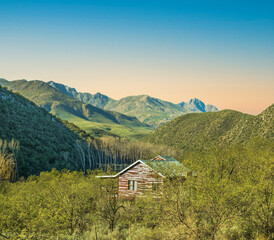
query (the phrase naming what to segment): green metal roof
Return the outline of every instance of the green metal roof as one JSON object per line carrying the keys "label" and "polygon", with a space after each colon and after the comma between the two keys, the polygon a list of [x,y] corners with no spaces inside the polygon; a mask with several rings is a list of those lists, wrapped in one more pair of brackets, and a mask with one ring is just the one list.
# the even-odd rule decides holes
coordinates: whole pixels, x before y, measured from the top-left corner
{"label": "green metal roof", "polygon": [[141,160],[141,161],[149,166],[156,172],[166,177],[173,177],[186,176],[187,172],[191,171],[190,170],[184,166],[178,161],[171,157],[165,157],[165,160]]}

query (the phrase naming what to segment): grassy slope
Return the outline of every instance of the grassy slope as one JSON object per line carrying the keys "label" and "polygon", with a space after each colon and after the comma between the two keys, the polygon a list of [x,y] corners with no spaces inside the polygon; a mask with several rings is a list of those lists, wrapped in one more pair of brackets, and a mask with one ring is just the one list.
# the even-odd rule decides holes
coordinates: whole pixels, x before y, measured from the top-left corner
{"label": "grassy slope", "polygon": [[99,129],[102,135],[118,135],[124,137],[134,137],[140,135],[148,134],[151,130],[147,125],[138,121],[135,117],[131,117],[118,113],[110,111],[106,111],[95,107],[89,104],[86,104],[80,101],[62,93],[49,85],[41,81],[32,81],[20,80],[8,82],[1,80],[0,84],[4,85],[21,94],[34,102],[39,106],[43,107],[48,111],[61,118],[72,122],[86,131],[94,135]]}
{"label": "grassy slope", "polygon": [[192,113],[181,116],[162,126],[157,129],[147,137],[148,140],[155,143],[165,144],[178,147],[182,149],[195,148],[202,148],[209,144],[218,144],[222,143],[229,144],[247,142],[255,138],[261,138],[273,139],[273,126],[274,104],[258,116],[254,116],[231,110],[224,110],[219,112],[199,113]]}

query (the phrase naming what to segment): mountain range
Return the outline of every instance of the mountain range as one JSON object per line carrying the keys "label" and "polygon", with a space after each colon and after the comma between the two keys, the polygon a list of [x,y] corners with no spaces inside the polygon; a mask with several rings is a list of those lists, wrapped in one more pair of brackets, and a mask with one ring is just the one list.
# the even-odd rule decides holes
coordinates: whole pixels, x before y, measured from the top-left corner
{"label": "mountain range", "polygon": [[63,93],[55,88],[44,82],[39,80],[29,81],[24,80],[8,81],[0,78],[0,85],[7,87],[13,91],[18,92],[25,97],[35,103],[39,106],[44,108],[50,113],[63,119],[73,123],[96,137],[104,135],[120,136],[125,137],[132,137],[138,135],[148,134],[152,129],[147,124],[140,122],[137,118],[129,116],[116,112],[101,109],[89,104],[83,102]]}
{"label": "mountain range", "polygon": [[0,85],[4,86],[13,91],[18,92],[41,107],[45,108],[49,112],[56,116],[73,123],[95,137],[99,137],[104,135],[108,135],[132,138],[140,138],[149,133],[155,128],[167,122],[180,115],[192,112],[219,111],[214,105],[206,105],[196,97],[187,102],[183,102],[176,104],[151,97],[147,95],[131,96],[116,100],[100,93],[93,94],[77,92],[77,90],[68,86],[51,81],[46,83],[42,81],[36,80],[31,81],[23,80],[8,81],[2,78],[0,81]]}
{"label": "mountain range", "polygon": [[[76,140],[92,138],[88,133],[96,137],[104,135],[123,136],[134,139],[138,137],[155,144],[168,145],[178,149],[194,151],[214,146],[227,146],[244,143],[248,143],[259,138],[270,141],[273,145],[274,135],[274,103],[260,114],[255,116],[231,110],[225,110],[214,112],[201,112],[209,107],[195,99],[189,101],[186,105],[190,109],[199,113],[190,113],[179,116],[154,130],[146,124],[141,122],[136,117],[130,117],[120,113],[99,108],[83,102],[58,90],[47,83],[40,81],[28,81],[24,80],[10,81],[0,79],[0,84],[7,88],[0,87],[0,139],[8,140],[15,139],[20,142],[20,150],[18,154],[20,174],[26,176],[55,168],[61,169],[65,167],[73,169],[74,165],[65,160],[65,156],[73,151]],[[133,102],[141,109],[149,109],[145,103],[155,106],[168,108],[170,106],[180,109],[178,105],[156,99],[145,95],[127,97],[132,99],[129,105]],[[108,100],[109,104],[115,105],[118,101]],[[87,133],[77,126],[83,127]]]}
{"label": "mountain range", "polygon": [[216,107],[210,104],[206,105],[201,101],[197,98],[191,99],[187,102],[182,102],[178,104],[170,103],[172,102],[165,101],[145,95],[131,96],[125,97],[119,100],[115,100],[107,96],[100,93],[93,94],[77,92],[76,88],[71,88],[65,85],[51,81],[47,83],[53,87],[57,89],[63,93],[84,102],[103,109],[108,110],[119,112],[127,115],[136,117],[140,121],[145,123],[151,126],[156,127],[163,124],[180,115],[192,112],[208,112],[219,111]]}

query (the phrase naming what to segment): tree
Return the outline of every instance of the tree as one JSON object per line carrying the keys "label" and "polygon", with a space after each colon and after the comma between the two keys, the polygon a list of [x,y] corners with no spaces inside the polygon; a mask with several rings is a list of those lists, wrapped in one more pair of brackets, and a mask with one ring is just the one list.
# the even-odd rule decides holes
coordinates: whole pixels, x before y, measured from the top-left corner
{"label": "tree", "polygon": [[17,153],[19,149],[19,142],[13,139],[9,142],[5,140],[0,139],[0,181],[5,180],[16,181],[18,178],[18,168]]}
{"label": "tree", "polygon": [[121,214],[120,215],[120,210],[124,209],[125,211],[125,206],[123,205],[123,201],[118,197],[117,190],[117,186],[116,179],[112,179],[110,180],[102,180],[105,182],[101,182],[100,189],[100,201],[97,202],[97,213],[101,219],[102,219],[107,222],[110,230],[113,231],[116,225],[120,218]]}

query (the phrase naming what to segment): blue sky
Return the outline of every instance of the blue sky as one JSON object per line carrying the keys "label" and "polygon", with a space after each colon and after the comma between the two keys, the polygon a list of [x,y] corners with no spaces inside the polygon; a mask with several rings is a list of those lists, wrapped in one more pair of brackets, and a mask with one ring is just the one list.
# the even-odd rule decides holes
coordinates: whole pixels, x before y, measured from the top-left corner
{"label": "blue sky", "polygon": [[250,113],[257,114],[273,102],[274,80],[274,1],[170,1],[130,0],[124,1],[106,0],[96,1],[80,0],[76,1],[64,0],[35,0],[0,0],[0,51],[2,57],[0,61],[0,76],[11,80],[23,78],[30,79],[52,80],[73,86],[79,90],[94,93],[98,91],[115,98],[120,98],[128,95],[147,94],[174,102],[185,101],[192,97],[197,97],[220,108],[231,108]]}

